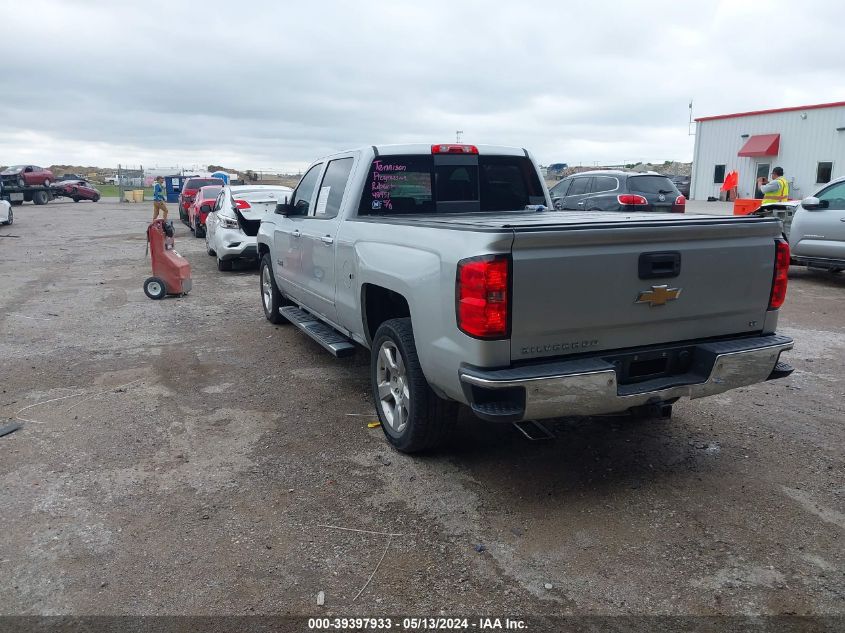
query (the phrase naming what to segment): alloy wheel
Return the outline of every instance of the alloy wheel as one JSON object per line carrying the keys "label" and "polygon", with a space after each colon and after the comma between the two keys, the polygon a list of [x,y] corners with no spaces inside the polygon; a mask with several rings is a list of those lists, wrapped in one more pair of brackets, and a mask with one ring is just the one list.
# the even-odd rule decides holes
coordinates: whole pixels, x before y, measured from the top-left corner
{"label": "alloy wheel", "polygon": [[262,298],[266,312],[270,313],[272,309],[272,300],[273,296],[272,279],[270,273],[269,267],[265,266],[262,271]]}
{"label": "alloy wheel", "polygon": [[391,340],[386,340],[379,349],[376,368],[376,376],[379,404],[385,420],[390,428],[398,434],[403,432],[408,423],[410,414],[410,392],[405,364],[398,347]]}

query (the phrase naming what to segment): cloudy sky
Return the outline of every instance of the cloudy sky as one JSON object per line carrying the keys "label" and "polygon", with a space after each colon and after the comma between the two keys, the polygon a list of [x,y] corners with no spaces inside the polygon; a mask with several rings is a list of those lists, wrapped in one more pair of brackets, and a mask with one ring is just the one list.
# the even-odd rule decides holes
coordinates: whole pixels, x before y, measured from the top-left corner
{"label": "cloudy sky", "polygon": [[91,0],[0,0],[0,58],[4,60],[0,85],[0,163],[163,166],[221,164],[231,167],[296,171],[320,155],[364,144],[449,141],[462,129],[464,142],[516,145],[530,148],[541,163],[581,164],[692,159],[693,139],[687,133],[690,98],[697,116],[783,106],[845,100],[845,39],[841,35],[845,6],[838,2],[706,2],[658,1],[585,3],[477,1],[279,2],[179,2]]}

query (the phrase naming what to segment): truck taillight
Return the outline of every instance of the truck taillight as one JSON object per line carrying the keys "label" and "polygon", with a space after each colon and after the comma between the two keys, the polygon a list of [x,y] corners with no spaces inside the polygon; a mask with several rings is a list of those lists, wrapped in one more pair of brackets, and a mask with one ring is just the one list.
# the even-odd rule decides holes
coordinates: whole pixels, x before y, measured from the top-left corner
{"label": "truck taillight", "polygon": [[685,211],[686,198],[682,195],[679,195],[674,202],[671,211],[674,213],[684,213]]}
{"label": "truck taillight", "polygon": [[432,154],[478,154],[478,150],[476,146],[472,145],[454,144],[439,144],[430,146]]}
{"label": "truck taillight", "polygon": [[251,205],[246,201],[241,199],[235,199],[234,202],[237,209],[242,210],[250,209]]}
{"label": "truck taillight", "polygon": [[625,194],[621,195],[617,195],[617,199],[620,205],[647,205],[648,203],[647,199],[641,195],[633,194]]}
{"label": "truck taillight", "polygon": [[510,257],[498,255],[471,258],[460,261],[457,268],[457,311],[457,323],[460,330],[472,337],[484,339],[497,339],[506,338],[509,332],[510,284]]}
{"label": "truck taillight", "polygon": [[779,309],[783,304],[786,298],[788,281],[788,271],[790,264],[790,250],[789,245],[784,239],[777,239],[775,242],[775,268],[768,309],[770,310]]}

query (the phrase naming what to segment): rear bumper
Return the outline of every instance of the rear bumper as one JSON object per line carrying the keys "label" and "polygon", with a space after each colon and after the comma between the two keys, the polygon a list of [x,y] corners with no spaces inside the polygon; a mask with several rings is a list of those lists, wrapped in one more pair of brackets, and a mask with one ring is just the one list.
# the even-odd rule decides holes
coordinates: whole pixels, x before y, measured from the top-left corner
{"label": "rear bumper", "polygon": [[834,258],[810,257],[793,254],[792,259],[797,264],[811,267],[828,269],[845,268],[845,258],[838,259]]}
{"label": "rear bumper", "polygon": [[[485,420],[511,422],[523,420],[552,418],[567,415],[594,415],[622,412],[634,407],[672,400],[682,397],[699,398],[789,375],[793,368],[779,361],[780,353],[793,348],[793,340],[785,336],[773,335],[734,339],[690,345],[683,348],[691,355],[686,372],[674,375],[662,376],[628,384],[619,384],[619,363],[614,364],[607,356],[541,363],[505,369],[488,370],[465,366],[460,369],[460,379],[465,396],[476,415]],[[650,348],[646,353],[653,356],[660,348]]]}
{"label": "rear bumper", "polygon": [[238,230],[232,229],[218,229],[218,234],[215,240],[217,244],[216,252],[219,258],[224,261],[236,259],[257,259],[258,255],[256,238],[248,236]]}

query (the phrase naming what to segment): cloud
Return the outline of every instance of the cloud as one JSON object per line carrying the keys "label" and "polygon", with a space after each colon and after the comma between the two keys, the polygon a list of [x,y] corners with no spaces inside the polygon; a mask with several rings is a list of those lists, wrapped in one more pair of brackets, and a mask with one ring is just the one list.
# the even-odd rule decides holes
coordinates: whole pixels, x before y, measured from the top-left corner
{"label": "cloud", "polygon": [[461,2],[319,3],[292,6],[259,0],[238,4],[214,1],[200,5],[155,1],[130,6],[112,2],[35,0],[22,12],[5,12],[0,51],[4,63],[0,119],[0,162],[171,165],[217,163],[235,167],[297,170],[322,154],[363,144],[451,140],[459,129],[467,142],[528,146],[542,163],[691,159],[693,139],[687,135],[688,99],[694,98],[696,115],[845,99],[841,61],[844,46],[836,31],[844,9],[826,2],[785,3],[725,2],[716,4],[661,2],[582,4]]}

